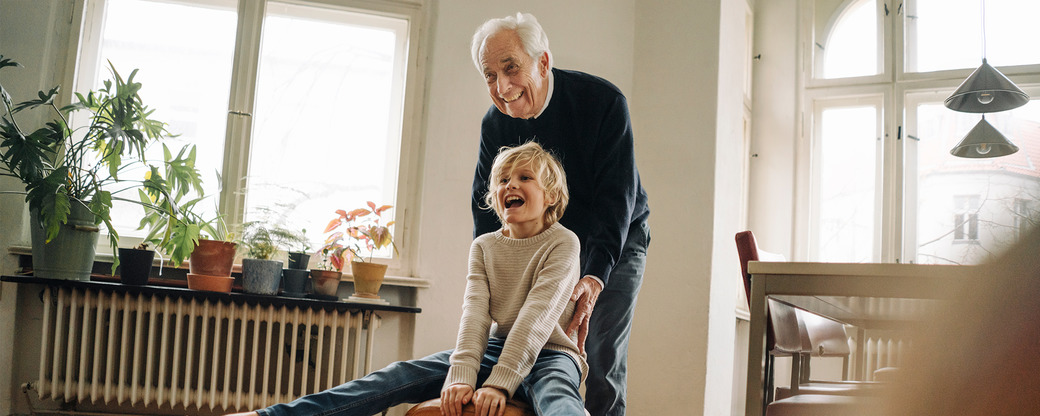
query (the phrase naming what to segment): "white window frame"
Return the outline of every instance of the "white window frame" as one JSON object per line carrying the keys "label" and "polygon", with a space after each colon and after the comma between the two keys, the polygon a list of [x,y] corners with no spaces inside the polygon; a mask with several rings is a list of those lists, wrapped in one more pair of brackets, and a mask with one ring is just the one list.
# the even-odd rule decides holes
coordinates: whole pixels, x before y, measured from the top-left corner
{"label": "white window frame", "polygon": [[[391,273],[408,277],[414,274],[414,262],[418,239],[412,235],[419,229],[420,162],[422,105],[425,93],[425,65],[426,43],[422,35],[426,32],[430,17],[425,1],[363,0],[277,0],[281,3],[323,7],[407,20],[407,36],[397,39],[406,46],[407,54],[395,78],[404,78],[403,83],[395,83],[395,88],[403,88],[402,114],[396,193],[394,239],[400,250],[388,262]],[[263,20],[268,0],[237,0],[238,22],[233,70],[238,75],[233,78],[229,102],[221,190],[218,205],[228,224],[241,224],[245,215],[245,192],[237,192],[243,188],[239,179],[247,176],[249,148],[252,130],[250,117],[241,117],[238,113],[252,114]],[[77,79],[94,79],[94,68],[98,68],[97,59],[105,0],[75,0],[74,15],[80,17],[71,30],[72,55],[70,61],[76,63],[76,68],[67,76],[76,91],[89,90],[92,86],[74,85]],[[221,0],[191,0],[190,3],[227,3]],[[315,223],[323,226],[328,219],[315,219]],[[247,155],[234,159],[230,154]]]}
{"label": "white window frame", "polygon": [[[875,261],[894,263],[915,260],[916,252],[906,239],[916,233],[916,197],[914,186],[916,171],[913,154],[916,146],[908,146],[905,138],[914,134],[916,121],[907,109],[923,94],[948,97],[975,68],[925,72],[904,72],[905,29],[904,18],[907,8],[904,4],[912,4],[912,0],[876,0],[882,29],[883,58],[881,74],[868,76],[830,79],[816,79],[815,0],[799,0],[799,24],[801,35],[799,46],[802,113],[796,152],[795,215],[793,258],[809,260],[815,231],[812,225],[815,181],[813,144],[817,133],[814,114],[817,101],[839,100],[863,94],[880,93],[885,94],[883,113],[884,148],[882,162],[882,181],[880,234],[874,244],[880,243],[880,255]],[[1040,96],[1040,64],[1002,67],[997,68],[1035,99]],[[845,0],[843,6],[854,0]]]}

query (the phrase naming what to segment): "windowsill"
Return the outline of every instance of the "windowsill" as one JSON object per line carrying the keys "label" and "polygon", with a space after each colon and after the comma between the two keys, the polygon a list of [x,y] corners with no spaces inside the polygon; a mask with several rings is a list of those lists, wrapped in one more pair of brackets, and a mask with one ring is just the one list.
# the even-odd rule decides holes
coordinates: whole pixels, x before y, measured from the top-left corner
{"label": "windowsill", "polygon": [[[384,279],[383,285],[400,287],[423,288],[427,288],[431,286],[430,280],[415,277],[387,275]],[[31,247],[27,246],[11,246],[8,250],[10,254],[30,258],[32,253]],[[113,259],[112,253],[106,252],[100,252],[95,255],[95,263],[106,263],[110,265]],[[343,273],[342,281],[353,283],[353,276],[349,273]],[[241,264],[234,264],[232,271],[234,273],[241,273]],[[163,264],[161,268],[184,269],[184,267],[175,267]],[[158,267],[162,260],[156,259],[153,264]]]}

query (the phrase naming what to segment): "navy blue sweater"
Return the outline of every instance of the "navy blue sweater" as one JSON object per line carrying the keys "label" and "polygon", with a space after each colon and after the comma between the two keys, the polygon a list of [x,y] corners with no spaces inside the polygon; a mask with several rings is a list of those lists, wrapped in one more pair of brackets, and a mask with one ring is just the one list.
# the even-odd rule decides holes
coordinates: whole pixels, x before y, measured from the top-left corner
{"label": "navy blue sweater", "polygon": [[474,222],[474,237],[499,229],[501,225],[492,209],[482,209],[491,167],[495,157],[502,146],[514,146],[533,140],[552,153],[561,161],[567,176],[570,202],[560,222],[578,236],[581,244],[581,274],[597,276],[606,284],[624,246],[630,225],[644,221],[649,213],[646,193],[641,184],[635,161],[632,129],[626,99],[617,87],[602,78],[580,72],[553,68],[554,89],[548,106],[537,119],[517,119],[504,114],[492,105],[482,120],[480,151],[473,183],[472,207]]}

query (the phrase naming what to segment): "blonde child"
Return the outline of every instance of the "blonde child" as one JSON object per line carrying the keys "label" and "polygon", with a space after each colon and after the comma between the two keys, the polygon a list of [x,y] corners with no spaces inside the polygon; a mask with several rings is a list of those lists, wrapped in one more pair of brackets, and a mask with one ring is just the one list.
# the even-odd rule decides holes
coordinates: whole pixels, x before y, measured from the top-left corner
{"label": "blonde child", "polygon": [[570,296],[579,276],[579,243],[576,236],[557,222],[566,207],[569,197],[561,164],[534,141],[512,148],[503,148],[494,161],[485,202],[499,217],[503,228],[477,237],[471,245],[466,290],[456,348],[420,359],[394,363],[363,378],[283,404],[256,411],[260,416],[301,415],[345,415],[368,416],[400,403],[419,402],[440,396],[442,415],[461,416],[463,404],[474,402],[477,415],[502,415],[509,397],[530,403],[538,415],[586,415],[578,389],[587,368],[584,355],[579,352],[576,335],[563,331],[575,311]]}

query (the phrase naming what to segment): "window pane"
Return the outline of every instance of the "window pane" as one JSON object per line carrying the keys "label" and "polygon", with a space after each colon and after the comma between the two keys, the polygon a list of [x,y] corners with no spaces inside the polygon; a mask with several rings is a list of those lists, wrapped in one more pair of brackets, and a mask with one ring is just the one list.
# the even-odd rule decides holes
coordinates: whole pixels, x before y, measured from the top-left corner
{"label": "window pane", "polygon": [[[348,210],[365,206],[367,200],[380,204],[395,204],[402,116],[403,70],[407,21],[348,12],[272,3],[268,7],[260,58],[247,194],[247,219],[272,218],[293,229],[306,229],[314,249],[323,240],[322,231],[337,209]],[[394,213],[392,209],[384,221],[391,221]]]}
{"label": "window pane", "polygon": [[815,260],[831,262],[868,262],[874,260],[876,177],[878,139],[877,132],[877,111],[875,107],[826,108],[820,115],[821,134],[818,141],[820,168],[818,175],[818,207]]}
{"label": "window pane", "polygon": [[1040,25],[1036,25],[1035,19],[1040,13],[1040,3],[1035,0],[1006,0],[985,2],[985,33],[983,33],[983,10],[981,0],[913,0],[908,3],[908,12],[905,20],[906,34],[906,72],[924,72],[978,67],[984,54],[990,64],[996,66],[1040,64],[1040,48],[1030,47],[1022,39],[1040,39]]}
{"label": "window pane", "polygon": [[980,115],[954,112],[947,109],[939,102],[924,103],[916,107],[918,121],[917,164],[917,242],[909,242],[916,247],[916,263],[977,264],[1015,243],[1021,232],[1037,223],[1040,197],[1040,129],[1040,102],[1033,100],[1026,106],[1006,112],[986,115],[986,120],[1021,149],[1017,153],[1007,156],[985,159],[968,159],[954,157],[948,153],[980,119]]}
{"label": "window pane", "polygon": [[[201,211],[215,213],[219,186],[216,175],[222,169],[226,119],[237,18],[234,1],[221,4],[211,1],[205,6],[193,6],[180,1],[176,2],[133,0],[108,0],[100,45],[100,67],[95,80],[87,82],[95,89],[111,76],[106,66],[110,60],[125,79],[135,67],[140,70],[134,80],[142,83],[141,95],[144,102],[155,111],[154,118],[169,123],[168,131],[181,136],[166,139],[173,152],[185,144],[194,144],[198,147],[196,164],[203,176],[205,194],[211,196],[212,202],[204,201],[198,205]],[[143,212],[137,204],[116,202],[112,216],[113,222],[121,236],[144,237],[145,231],[135,231]],[[149,159],[162,161],[162,147],[158,146],[148,150]],[[121,179],[142,178],[145,173],[143,169],[122,173]],[[118,196],[137,201],[137,193],[124,192]],[[185,22],[191,22],[191,30],[185,30]]]}
{"label": "window pane", "polygon": [[880,73],[880,44],[876,0],[856,0],[848,2],[821,0],[816,0],[815,44],[816,58],[818,65],[818,78],[837,78],[875,75]]}

